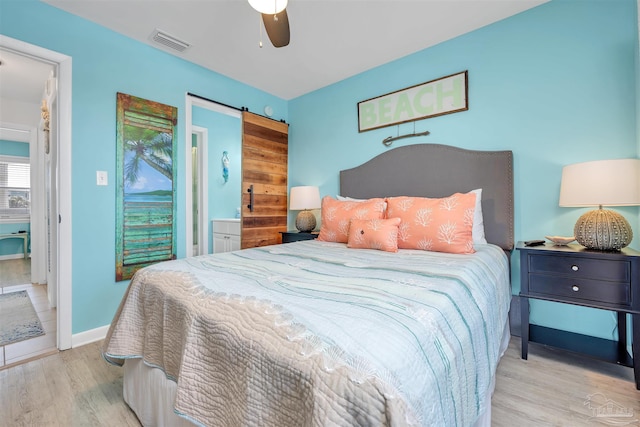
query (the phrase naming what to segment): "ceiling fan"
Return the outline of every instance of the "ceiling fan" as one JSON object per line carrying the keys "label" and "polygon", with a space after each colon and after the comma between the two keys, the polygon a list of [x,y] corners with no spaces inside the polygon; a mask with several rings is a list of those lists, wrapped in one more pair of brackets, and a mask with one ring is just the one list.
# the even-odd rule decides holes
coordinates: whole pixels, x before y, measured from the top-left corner
{"label": "ceiling fan", "polygon": [[268,36],[273,46],[277,48],[287,46],[290,40],[290,32],[288,16],[286,10],[288,0],[248,0],[249,4],[256,10],[261,13],[263,23]]}

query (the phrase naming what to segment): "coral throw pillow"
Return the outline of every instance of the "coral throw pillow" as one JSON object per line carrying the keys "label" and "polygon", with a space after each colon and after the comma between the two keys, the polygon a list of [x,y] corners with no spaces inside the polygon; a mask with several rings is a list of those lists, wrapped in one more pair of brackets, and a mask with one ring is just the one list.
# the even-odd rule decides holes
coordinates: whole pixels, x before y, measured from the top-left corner
{"label": "coral throw pillow", "polygon": [[453,253],[474,253],[472,234],[476,195],[472,193],[457,193],[445,198],[392,197],[387,199],[388,206],[387,217],[399,217],[402,221],[399,226],[398,241],[398,248],[415,249]]}
{"label": "coral throw pillow", "polygon": [[347,243],[350,223],[351,219],[383,219],[385,204],[384,199],[380,198],[376,198],[363,201],[338,201],[329,196],[325,196],[322,201],[321,218],[321,229],[317,240],[343,243]]}
{"label": "coral throw pillow", "polygon": [[398,248],[398,227],[401,222],[401,218],[392,218],[390,219],[380,219],[364,220],[352,219],[350,226],[347,245],[349,248],[370,249],[381,250],[391,252],[397,252]]}

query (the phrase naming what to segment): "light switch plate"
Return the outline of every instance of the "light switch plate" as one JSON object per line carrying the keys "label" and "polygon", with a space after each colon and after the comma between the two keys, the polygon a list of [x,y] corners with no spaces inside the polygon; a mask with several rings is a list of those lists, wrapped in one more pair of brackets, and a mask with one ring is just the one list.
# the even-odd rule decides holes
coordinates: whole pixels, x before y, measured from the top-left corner
{"label": "light switch plate", "polygon": [[108,175],[106,171],[98,171],[96,172],[97,184],[99,186],[107,186],[108,184]]}

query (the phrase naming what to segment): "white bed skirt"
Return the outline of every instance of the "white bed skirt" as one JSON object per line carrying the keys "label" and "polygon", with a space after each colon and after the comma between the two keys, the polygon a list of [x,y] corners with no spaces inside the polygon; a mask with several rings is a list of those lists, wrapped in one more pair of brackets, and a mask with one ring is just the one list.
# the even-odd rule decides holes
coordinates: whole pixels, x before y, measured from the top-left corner
{"label": "white bed skirt", "polygon": [[[125,401],[136,414],[143,427],[192,427],[199,424],[179,416],[174,412],[173,407],[177,384],[166,377],[165,373],[160,369],[148,366],[140,359],[127,359],[124,366],[123,395]],[[473,427],[491,427],[491,397],[495,388],[495,373],[485,399],[486,404],[481,415]],[[501,345],[500,358],[504,354],[510,339],[510,328],[507,320]]]}

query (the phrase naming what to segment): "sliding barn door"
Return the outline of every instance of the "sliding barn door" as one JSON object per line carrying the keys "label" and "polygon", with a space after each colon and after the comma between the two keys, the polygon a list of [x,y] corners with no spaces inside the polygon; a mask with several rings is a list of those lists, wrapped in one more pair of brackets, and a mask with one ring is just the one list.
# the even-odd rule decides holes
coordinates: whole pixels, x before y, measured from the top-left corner
{"label": "sliding barn door", "polygon": [[242,217],[241,248],[247,248],[281,243],[281,232],[287,230],[287,182],[288,160],[288,124],[273,120],[247,112],[243,112],[242,117],[243,138],[242,147]]}

